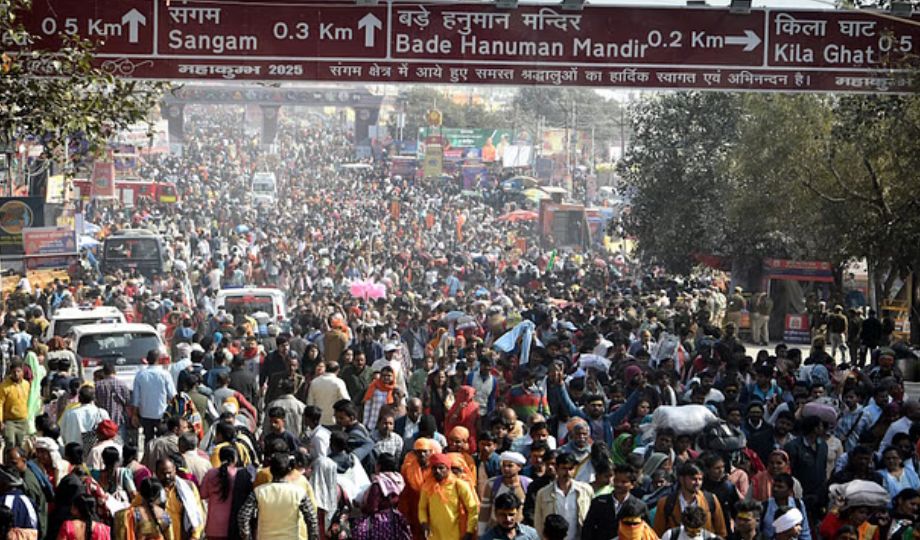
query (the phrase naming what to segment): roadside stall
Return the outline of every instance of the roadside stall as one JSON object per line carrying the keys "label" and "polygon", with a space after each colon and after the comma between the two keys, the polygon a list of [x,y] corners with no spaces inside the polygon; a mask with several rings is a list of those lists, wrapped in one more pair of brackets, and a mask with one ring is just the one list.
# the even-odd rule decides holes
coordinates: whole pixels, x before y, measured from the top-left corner
{"label": "roadside stall", "polygon": [[770,319],[769,331],[771,339],[781,339],[788,343],[810,344],[810,324],[805,300],[811,293],[820,299],[828,299],[834,279],[830,263],[822,261],[799,261],[780,259],[764,259],[763,264],[762,290],[766,291],[773,300],[774,304]]}

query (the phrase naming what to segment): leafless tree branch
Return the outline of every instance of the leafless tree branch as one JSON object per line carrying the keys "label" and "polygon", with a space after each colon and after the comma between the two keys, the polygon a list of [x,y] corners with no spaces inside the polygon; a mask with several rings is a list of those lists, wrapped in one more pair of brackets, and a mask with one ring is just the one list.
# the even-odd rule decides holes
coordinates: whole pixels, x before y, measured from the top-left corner
{"label": "leafless tree branch", "polygon": [[846,198],[842,197],[834,197],[823,192],[818,189],[808,180],[802,178],[801,182],[804,186],[815,194],[822,199],[830,203],[835,204],[841,204],[846,202]]}
{"label": "leafless tree branch", "polygon": [[832,157],[828,155],[825,165],[834,178],[836,182],[843,192],[850,197],[869,204],[876,202],[872,199],[863,195],[846,185],[846,184],[834,165]]}

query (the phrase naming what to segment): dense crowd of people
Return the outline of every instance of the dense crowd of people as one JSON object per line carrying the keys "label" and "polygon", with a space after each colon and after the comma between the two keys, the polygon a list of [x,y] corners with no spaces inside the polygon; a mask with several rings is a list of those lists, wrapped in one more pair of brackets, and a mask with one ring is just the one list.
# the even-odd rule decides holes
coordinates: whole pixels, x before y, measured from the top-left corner
{"label": "dense crowd of people", "polygon": [[[497,218],[515,208],[495,181],[483,181],[471,192],[447,180],[427,181],[390,175],[383,159],[368,169],[340,167],[356,160],[350,132],[318,116],[287,118],[271,152],[245,131],[238,109],[211,107],[188,113],[182,154],[147,158],[140,175],[179,183],[179,203],[91,204],[85,213],[104,236],[126,228],[153,228],[166,239],[173,271],[148,276],[132,273],[99,274],[97,258],[89,252],[71,280],[33,287],[25,278],[7,299],[0,341],[4,377],[0,397],[4,457],[0,473],[0,525],[4,539],[343,539],[760,540],[912,540],[920,531],[920,403],[907,399],[890,332],[871,311],[857,322],[832,309],[814,331],[811,347],[768,347],[769,298],[729,288],[723,276],[708,273],[682,279],[646,272],[596,247],[558,249],[540,242],[531,224],[507,223]],[[85,304],[117,306],[131,320],[157,324],[167,341],[168,350],[152,350],[130,387],[110,362],[83,381],[66,338],[42,339],[57,308]],[[262,324],[247,313],[216,308],[217,290],[246,285],[274,287],[287,293],[290,320]],[[256,170],[276,171],[282,187],[276,203],[257,206],[248,194]],[[383,285],[383,295],[353,294],[358,282]],[[743,310],[752,313],[751,335],[741,335]]]}

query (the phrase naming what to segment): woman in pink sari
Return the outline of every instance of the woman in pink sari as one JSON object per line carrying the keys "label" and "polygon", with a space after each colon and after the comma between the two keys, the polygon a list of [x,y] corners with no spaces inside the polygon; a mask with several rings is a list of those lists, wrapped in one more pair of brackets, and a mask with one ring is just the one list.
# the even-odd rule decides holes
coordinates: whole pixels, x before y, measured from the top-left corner
{"label": "woman in pink sari", "polygon": [[107,540],[111,538],[111,531],[109,526],[101,522],[95,514],[96,501],[94,496],[83,494],[73,500],[71,508],[71,519],[64,522],[57,536],[57,540]]}

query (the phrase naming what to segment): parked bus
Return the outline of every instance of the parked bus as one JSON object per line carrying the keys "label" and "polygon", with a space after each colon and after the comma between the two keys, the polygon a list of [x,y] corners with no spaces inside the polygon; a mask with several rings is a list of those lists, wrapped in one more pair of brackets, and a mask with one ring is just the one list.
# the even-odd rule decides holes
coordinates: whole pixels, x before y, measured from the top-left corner
{"label": "parked bus", "polygon": [[148,278],[155,274],[164,274],[171,270],[164,241],[159,235],[145,229],[126,229],[112,234],[104,240],[102,251],[101,268],[103,274],[109,274],[118,269],[125,271],[136,269],[141,274]]}

